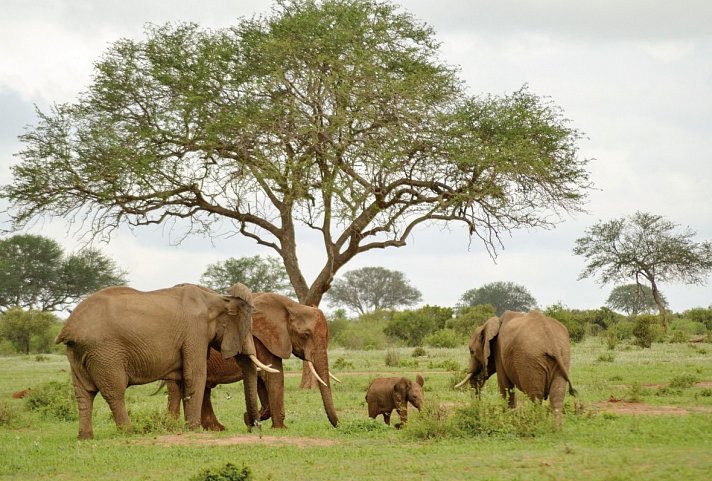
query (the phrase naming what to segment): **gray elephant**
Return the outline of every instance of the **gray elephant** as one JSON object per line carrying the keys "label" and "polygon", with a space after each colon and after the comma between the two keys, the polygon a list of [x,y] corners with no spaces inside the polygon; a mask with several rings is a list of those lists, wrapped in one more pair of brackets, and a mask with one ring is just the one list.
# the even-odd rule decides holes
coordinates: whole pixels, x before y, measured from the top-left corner
{"label": "gray elephant", "polygon": [[79,412],[79,439],[93,438],[92,413],[94,398],[99,391],[109,405],[118,429],[130,432],[131,427],[125,404],[125,391],[128,386],[147,383],[162,379],[182,380],[185,387],[185,416],[191,428],[200,427],[200,409],[206,381],[206,359],[211,345],[219,349],[224,358],[236,356],[252,381],[245,384],[245,395],[249,416],[255,423],[259,417],[256,387],[256,369],[249,359],[268,369],[257,360],[251,330],[252,303],[250,289],[237,283],[226,297],[202,287],[188,284],[154,291],[144,292],[127,287],[110,287],[90,295],[73,310],[55,341],[66,345]]}
{"label": "gray elephant", "polygon": [[407,409],[407,404],[410,403],[419,410],[423,407],[424,393],[423,389],[424,381],[422,375],[417,375],[415,382],[404,377],[399,378],[395,377],[381,378],[374,379],[369,386],[367,391],[366,398],[368,406],[368,413],[369,417],[374,418],[382,414],[386,425],[390,425],[390,419],[392,411],[396,409],[401,421],[394,426],[399,428],[406,424],[408,416]]}
{"label": "gray elephant", "polygon": [[468,372],[464,380],[454,387],[460,387],[469,381],[479,395],[481,389],[487,379],[496,372],[500,392],[503,398],[508,399],[509,407],[515,407],[516,401],[514,390],[515,386],[532,399],[545,400],[549,397],[555,418],[560,423],[567,383],[571,396],[576,394],[569,378],[570,356],[570,343],[569,334],[565,326],[555,319],[545,316],[539,311],[533,310],[528,313],[507,311],[500,317],[492,317],[484,325],[477,328],[469,342],[470,358]]}
{"label": "gray elephant", "polygon": [[[334,405],[331,390],[330,377],[338,381],[330,372],[327,352],[329,337],[327,322],[322,311],[315,307],[303,305],[283,295],[269,293],[254,293],[253,328],[254,343],[258,358],[265,364],[275,367],[280,372],[283,360],[293,355],[305,361],[318,381],[325,413],[333,427],[339,423]],[[225,429],[215,415],[211,401],[211,389],[220,384],[237,382],[245,378],[240,365],[229,359],[225,359],[211,349],[207,365],[207,380],[201,413],[201,424],[205,429],[220,430]],[[285,428],[284,389],[284,373],[259,372],[257,388],[261,403],[260,420],[272,419],[272,428]],[[177,416],[180,410],[179,395],[180,383],[167,382],[170,412]]]}

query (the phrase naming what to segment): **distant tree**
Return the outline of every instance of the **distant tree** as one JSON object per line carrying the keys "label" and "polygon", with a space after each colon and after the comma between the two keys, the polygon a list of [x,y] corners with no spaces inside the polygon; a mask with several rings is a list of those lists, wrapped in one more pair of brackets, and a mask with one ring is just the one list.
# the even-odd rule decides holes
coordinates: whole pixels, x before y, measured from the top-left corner
{"label": "distant tree", "polygon": [[[24,354],[30,354],[31,338],[46,336],[52,324],[59,321],[56,316],[48,312],[33,310],[25,310],[19,307],[14,307],[0,315],[0,337],[8,340],[20,352]],[[45,345],[48,343],[40,343]]]}
{"label": "distant tree", "polygon": [[577,239],[573,252],[586,258],[587,264],[579,279],[597,275],[600,283],[635,280],[636,284],[649,283],[652,294],[661,316],[664,330],[667,331],[667,324],[665,304],[658,287],[658,282],[681,281],[687,284],[703,284],[712,267],[712,242],[693,242],[694,233],[689,227],[681,231],[676,231],[677,225],[658,215],[641,212],[637,212],[631,216],[598,223],[588,229],[585,236]]}
{"label": "distant tree", "polygon": [[408,310],[394,313],[393,317],[384,329],[385,334],[403,340],[410,346],[419,346],[427,335],[444,328],[448,320],[452,318],[454,309],[428,305],[416,310]]}
{"label": "distant tree", "polygon": [[246,285],[254,292],[275,292],[289,296],[294,295],[286,270],[279,259],[272,257],[262,257],[257,255],[252,257],[230,258],[221,262],[210,264],[200,278],[200,283],[218,292],[226,292],[235,282],[241,282]]}
{"label": "distant tree", "polygon": [[[605,304],[615,310],[624,312],[629,316],[635,316],[641,313],[648,313],[654,311],[657,307],[651,288],[644,285],[630,284],[614,287]],[[661,292],[659,294],[664,306],[667,307],[667,301]]]}
{"label": "distant tree", "polygon": [[525,287],[511,282],[503,282],[499,281],[486,284],[479,288],[472,289],[465,292],[460,299],[460,305],[469,306],[474,306],[484,304],[489,304],[494,307],[496,315],[500,316],[507,310],[526,312],[533,308],[537,305],[537,301],[529,292]]}
{"label": "distant tree", "polygon": [[0,240],[0,312],[16,306],[43,311],[58,311],[67,306],[77,302],[86,295],[111,285],[120,285],[126,283],[125,273],[116,266],[115,262],[95,249],[86,249],[66,256],[60,245],[54,240],[38,235],[22,234]]}
{"label": "distant tree", "polygon": [[493,305],[488,304],[481,304],[473,306],[463,307],[457,310],[455,317],[446,321],[446,327],[452,329],[457,333],[464,336],[470,336],[475,328],[485,323],[490,318],[496,315]]}
{"label": "distant tree", "polygon": [[399,306],[410,306],[420,301],[422,296],[419,290],[411,286],[402,272],[390,270],[380,267],[365,267],[360,269],[350,271],[345,273],[342,278],[336,279],[326,297],[327,302],[331,305],[340,305],[360,314],[383,309],[393,309]]}

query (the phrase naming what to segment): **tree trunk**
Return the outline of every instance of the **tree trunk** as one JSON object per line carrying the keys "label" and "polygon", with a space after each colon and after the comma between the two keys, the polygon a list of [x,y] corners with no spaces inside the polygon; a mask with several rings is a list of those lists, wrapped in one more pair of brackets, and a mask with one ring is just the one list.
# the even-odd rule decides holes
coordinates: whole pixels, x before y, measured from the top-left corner
{"label": "tree trunk", "polygon": [[651,285],[653,297],[656,304],[659,310],[662,323],[665,334],[669,333],[668,332],[667,311],[664,306],[655,282],[654,279],[651,279]]}

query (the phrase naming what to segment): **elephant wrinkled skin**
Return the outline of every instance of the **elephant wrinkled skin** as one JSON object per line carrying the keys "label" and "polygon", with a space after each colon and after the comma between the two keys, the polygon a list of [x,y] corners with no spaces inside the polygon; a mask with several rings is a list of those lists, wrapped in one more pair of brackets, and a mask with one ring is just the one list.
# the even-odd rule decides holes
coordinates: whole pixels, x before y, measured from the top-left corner
{"label": "elephant wrinkled skin", "polygon": [[571,396],[576,394],[569,378],[570,356],[570,343],[569,334],[565,326],[555,319],[545,316],[539,311],[533,310],[528,313],[507,311],[500,317],[492,317],[484,325],[477,328],[469,342],[470,358],[467,377],[455,387],[459,387],[469,381],[478,393],[486,380],[496,372],[500,392],[503,398],[508,399],[509,407],[514,407],[516,403],[514,390],[515,386],[532,399],[545,400],[549,397],[555,418],[560,423],[567,383]]}
{"label": "elephant wrinkled skin", "polygon": [[399,428],[407,423],[407,404],[410,402],[416,409],[420,410],[423,404],[424,396],[423,388],[424,380],[422,376],[417,375],[415,382],[404,377],[399,378],[395,377],[383,378],[374,379],[369,386],[366,396],[369,417],[375,418],[382,413],[385,424],[390,425],[391,412],[395,409],[399,415],[401,422],[394,426]]}
{"label": "elephant wrinkled skin", "polygon": [[[259,414],[259,420],[272,419],[272,428],[285,428],[283,359],[289,358],[292,354],[312,364],[315,374],[320,380],[319,387],[325,411],[331,424],[337,427],[338,421],[332,398],[327,350],[329,337],[327,322],[321,310],[315,307],[303,305],[285,296],[274,293],[253,293],[254,306],[252,324],[254,343],[258,359],[263,363],[277,369],[280,373],[276,374],[262,371],[258,373],[257,390],[262,407]],[[215,415],[210,399],[212,390],[216,385],[241,381],[244,376],[240,367],[229,359],[223,359],[215,352],[211,351],[207,365],[207,379],[201,414],[201,424],[205,429],[216,430],[225,429]],[[178,389],[175,383],[167,382],[169,403],[168,410],[176,416],[179,414]]]}
{"label": "elephant wrinkled skin", "polygon": [[[251,330],[252,303],[250,290],[240,283],[232,287],[231,295],[223,296],[200,286],[185,284],[170,288],[145,292],[126,287],[112,287],[101,290],[89,296],[74,309],[54,342],[66,344],[79,411],[79,439],[93,438],[92,411],[94,398],[99,391],[109,405],[118,429],[131,430],[124,397],[127,386],[147,383],[163,379],[182,380],[185,387],[185,416],[191,428],[199,427],[199,415],[206,379],[206,362],[209,346],[217,347],[225,358],[236,356],[243,359],[255,354]],[[246,386],[246,399],[251,418],[257,419],[256,382],[249,382]],[[256,378],[256,368],[246,361],[243,365],[251,378]]]}

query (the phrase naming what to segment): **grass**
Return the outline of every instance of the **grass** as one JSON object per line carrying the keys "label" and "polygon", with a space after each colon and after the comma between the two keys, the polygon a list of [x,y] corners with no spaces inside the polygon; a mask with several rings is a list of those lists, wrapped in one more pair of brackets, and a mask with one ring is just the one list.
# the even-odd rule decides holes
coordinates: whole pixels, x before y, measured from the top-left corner
{"label": "grass", "polygon": [[[161,417],[166,403],[165,392],[152,397],[156,384],[130,387],[126,399],[138,434],[128,435],[117,433],[106,403],[97,396],[94,415],[95,440],[76,441],[77,423],[27,409],[28,399],[11,399],[12,392],[30,388],[36,392],[49,383],[66,383],[70,377],[66,357],[48,354],[40,363],[32,356],[0,357],[0,480],[179,480],[200,479],[201,473],[224,471],[225,466],[248,467],[253,480],[441,480],[464,479],[487,480],[628,480],[707,479],[712,468],[712,395],[709,386],[694,383],[712,381],[712,346],[705,344],[694,349],[683,343],[653,345],[650,350],[618,343],[609,362],[606,343],[592,338],[573,347],[571,377],[580,397],[575,401],[567,396],[564,426],[557,431],[546,408],[532,403],[518,392],[518,413],[512,413],[501,407],[494,378],[487,383],[479,402],[470,389],[454,390],[450,387],[461,377],[467,362],[465,349],[428,348],[425,356],[412,357],[413,348],[397,348],[400,359],[409,362],[386,367],[387,350],[355,351],[335,349],[329,353],[336,374],[343,382],[334,386],[334,401],[342,424],[338,429],[330,428],[318,392],[298,389],[301,363],[294,359],[286,361],[286,430],[272,430],[268,420],[261,431],[248,435],[242,421],[244,402],[241,384],[223,385],[213,391],[214,410],[228,430],[221,433],[191,433]],[[421,414],[409,407],[410,426],[400,431],[367,417],[364,391],[373,378],[386,375],[404,375],[413,379],[418,372],[425,377],[426,406]],[[611,398],[624,399],[634,397],[643,406],[675,406],[690,411],[685,415],[630,415],[604,411],[598,406]],[[172,433],[181,443],[165,444],[163,436]],[[245,444],[229,444],[235,435],[247,439]]]}

